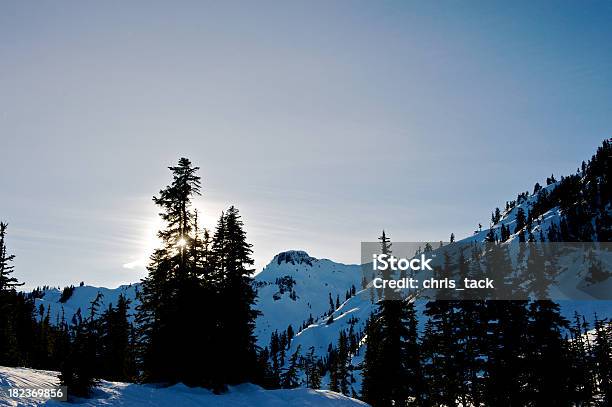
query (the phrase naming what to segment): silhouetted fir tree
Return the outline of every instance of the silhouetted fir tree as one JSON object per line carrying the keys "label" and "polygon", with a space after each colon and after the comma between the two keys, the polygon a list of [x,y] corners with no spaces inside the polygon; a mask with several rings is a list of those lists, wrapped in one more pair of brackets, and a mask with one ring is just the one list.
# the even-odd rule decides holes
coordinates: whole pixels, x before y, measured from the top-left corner
{"label": "silhouetted fir tree", "polygon": [[610,405],[612,401],[612,326],[608,320],[600,320],[595,314],[595,321],[594,326],[596,335],[593,347],[593,365],[597,378],[597,393],[602,405]]}
{"label": "silhouetted fir tree", "polygon": [[253,268],[252,245],[247,242],[242,220],[237,209],[232,205],[224,215],[225,232],[223,252],[222,254],[224,267],[222,271],[223,280],[220,289],[221,334],[223,338],[222,348],[225,360],[220,368],[219,377],[229,384],[239,383],[250,380],[255,376],[256,362],[256,352],[254,331],[255,321],[258,313],[253,307],[256,297],[256,293],[252,283]]}
{"label": "silhouetted fir tree", "polygon": [[526,301],[515,300],[505,301],[489,301],[487,309],[489,313],[487,339],[486,345],[488,350],[485,368],[486,373],[484,401],[486,405],[524,405],[525,396],[524,392],[526,369],[527,318]]}
{"label": "silhouetted fir tree", "polygon": [[99,374],[99,370],[97,354],[97,340],[99,333],[97,325],[96,315],[101,297],[99,292],[95,299],[90,303],[89,312],[89,317],[83,320],[80,309],[78,309],[76,314],[72,317],[71,332],[71,341],[69,353],[64,360],[61,367],[59,376],[61,385],[67,386],[69,395],[79,397],[90,397],[93,387],[97,385],[97,381],[95,377]]}
{"label": "silhouetted fir tree", "polygon": [[280,338],[276,330],[271,334],[270,347],[270,352],[271,376],[269,380],[269,384],[270,388],[280,388],[281,363],[279,354],[281,350]]}
{"label": "silhouetted fir tree", "polygon": [[525,227],[526,223],[526,217],[523,208],[519,208],[517,211],[515,225],[514,233],[518,233],[520,231]]}
{"label": "silhouetted fir tree", "polygon": [[568,347],[569,355],[568,383],[571,383],[568,400],[577,405],[584,405],[593,399],[595,388],[595,383],[594,379],[595,373],[592,368],[591,359],[591,348],[587,338],[588,326],[584,320],[576,311],[574,317],[573,324],[569,327],[570,337],[565,339]]}
{"label": "silhouetted fir tree", "polygon": [[281,387],[286,389],[290,389],[299,387],[300,383],[299,376],[298,377],[299,366],[298,362],[299,358],[299,353],[301,348],[299,345],[296,351],[292,355],[289,360],[289,364],[287,368],[283,372],[281,375]]}
{"label": "silhouetted fir tree", "polygon": [[434,346],[434,341],[430,340],[426,340],[426,338],[434,338],[434,323],[432,319],[428,318],[425,323],[422,338],[420,355],[421,363],[421,368],[424,380],[427,384],[423,397],[424,401],[421,405],[436,405],[440,399],[439,393],[440,395],[439,387],[441,386],[440,382],[436,381],[434,372],[438,365],[436,360],[437,356],[436,350]]}
{"label": "silhouetted fir tree", "polygon": [[55,367],[52,363],[51,359],[54,336],[54,330],[51,324],[50,317],[50,306],[48,306],[46,310],[42,304],[39,310],[40,321],[36,325],[36,340],[34,352],[35,352],[35,362],[36,366],[45,369],[52,369]]}
{"label": "silhouetted fir tree", "polygon": [[[461,291],[462,296],[455,303],[454,339],[457,352],[454,357],[458,372],[459,395],[462,405],[480,405],[484,395],[484,386],[482,375],[484,368],[484,361],[487,351],[486,336],[488,320],[486,301],[472,299],[465,291]],[[462,282],[464,278],[480,279],[484,277],[478,261],[468,262],[462,251],[458,261],[459,278]]]}
{"label": "silhouetted fir tree", "polygon": [[485,240],[488,242],[495,242],[497,241],[497,237],[495,232],[494,229],[491,228],[487,233],[486,237],[485,235]]}
{"label": "silhouetted fir tree", "polygon": [[23,293],[17,292],[15,288],[24,285],[11,275],[14,270],[13,262],[16,256],[8,253],[6,241],[8,223],[0,222],[0,365],[9,366],[30,366],[39,363],[40,354],[36,352],[35,346],[37,326],[34,317],[34,300]]}
{"label": "silhouetted fir tree", "polygon": [[59,370],[62,364],[69,354],[71,345],[69,327],[65,319],[65,314],[62,306],[61,318],[58,318],[57,324],[54,328],[54,336],[51,357],[51,365],[53,366],[53,370]]}
{"label": "silhouetted fir tree", "polygon": [[278,380],[275,380],[275,373],[272,365],[270,361],[271,359],[271,355],[268,347],[264,347],[257,355],[257,366],[258,364],[257,374],[254,379],[254,383],[255,383],[267,389],[275,389],[279,388]]}
{"label": "silhouetted fir tree", "polygon": [[562,336],[562,331],[568,326],[567,321],[559,314],[559,305],[549,300],[539,300],[532,302],[529,306],[529,317],[526,360],[527,366],[526,390],[528,403],[535,405],[563,405],[570,397],[570,384],[568,380],[568,373],[571,367],[567,343]]}
{"label": "silhouetted fir tree", "polygon": [[6,232],[8,227],[8,223],[0,222],[0,291],[7,291],[23,285],[25,283],[19,283],[16,278],[11,276],[14,269],[13,262],[16,255],[8,254],[6,243]]}
{"label": "silhouetted fir tree", "polygon": [[129,306],[130,302],[121,294],[118,299],[116,307],[114,307],[110,303],[108,309],[101,315],[101,329],[100,346],[101,350],[100,359],[102,367],[101,372],[101,377],[107,380],[127,382],[135,379],[137,373],[135,363],[135,359],[132,336],[132,327],[128,320]]}
{"label": "silhouetted fir tree", "polygon": [[[417,347],[416,319],[413,304],[405,299],[398,298],[392,299],[394,294],[387,290],[379,304],[379,311],[370,318],[367,330],[367,346],[364,363],[364,375],[362,393],[364,400],[376,406],[404,405],[410,397],[414,397],[417,401],[421,400],[421,389],[419,385],[421,378]],[[391,254],[391,243],[384,231],[380,238],[381,244],[381,254]],[[431,250],[431,246],[426,247],[427,252]]]}
{"label": "silhouetted fir tree", "polygon": [[65,303],[72,295],[75,289],[74,285],[70,285],[63,288],[59,301],[61,303]]}
{"label": "silhouetted fir tree", "polygon": [[314,346],[310,346],[308,354],[304,358],[303,362],[304,370],[306,381],[306,387],[313,389],[319,389],[321,385],[321,369],[319,365],[319,361],[315,354],[315,350]]}
{"label": "silhouetted fir tree", "polygon": [[[429,394],[428,403],[433,404],[455,405],[459,399],[462,384],[459,368],[459,354],[460,350],[456,331],[459,321],[459,316],[456,309],[457,301],[447,299],[443,300],[427,301],[424,313],[431,320],[428,335],[423,337],[422,345],[424,358],[424,363]],[[452,269],[451,258],[445,252],[444,275],[450,275]]]}
{"label": "silhouetted fir tree", "polygon": [[349,371],[350,355],[348,341],[345,330],[341,330],[339,335],[337,348],[335,353],[335,357],[333,365],[330,369],[331,370],[330,374],[334,380],[334,386],[335,390],[346,395],[350,395],[349,391],[349,387],[351,383]]}
{"label": "silhouetted fir tree", "polygon": [[171,381],[170,368],[174,362],[172,355],[171,327],[169,321],[173,314],[172,301],[172,293],[170,278],[171,263],[165,256],[165,251],[157,248],[151,256],[151,263],[148,267],[149,275],[142,280],[142,290],[137,293],[141,304],[137,307],[138,343],[139,357],[141,361],[142,374],[144,382],[156,382]]}
{"label": "silhouetted fir tree", "polygon": [[287,347],[287,338],[286,331],[284,331],[280,334],[279,339],[279,357],[280,365],[284,365]]}
{"label": "silhouetted fir tree", "polygon": [[524,389],[526,369],[525,363],[528,316],[527,318],[527,301],[515,299],[523,298],[516,284],[512,284],[511,277],[512,269],[507,245],[486,243],[482,266],[484,275],[494,278],[495,284],[495,290],[489,293],[492,297],[502,300],[488,301],[486,310],[487,332],[487,350],[484,403],[488,405],[522,405],[524,401]]}
{"label": "silhouetted fir tree", "polygon": [[200,309],[203,299],[208,299],[213,291],[210,287],[212,278],[208,265],[205,245],[210,243],[193,231],[197,228],[196,213],[191,210],[191,199],[200,193],[200,178],[197,174],[198,167],[193,167],[189,159],[181,158],[177,166],[169,168],[173,175],[173,182],[152,199],[160,209],[160,215],[166,226],[157,233],[162,245],[152,253],[148,276],[142,282],[142,289],[138,295],[141,303],[138,309],[137,320],[139,327],[139,347],[142,361],[143,379],[150,382],[183,382],[194,385],[211,385],[213,372],[207,371],[205,352],[212,352],[207,331],[213,331],[216,324],[211,322],[208,310]]}
{"label": "silhouetted fir tree", "polygon": [[207,229],[201,230],[198,223],[198,213],[194,211],[191,236],[188,248],[189,256],[187,277],[182,282],[182,292],[179,303],[181,323],[187,331],[188,336],[184,337],[180,346],[184,346],[184,356],[186,361],[183,366],[183,380],[186,384],[191,385],[210,387],[219,387],[216,379],[217,364],[222,362],[222,356],[218,351],[218,343],[222,341],[219,320],[220,314],[213,312],[219,304],[219,295],[220,276],[215,267],[215,260],[212,251],[212,239]]}
{"label": "silhouetted fir tree", "polygon": [[363,400],[373,406],[377,406],[379,402],[383,405],[391,405],[391,400],[386,392],[387,384],[383,382],[386,377],[384,363],[383,365],[382,350],[383,334],[380,326],[381,322],[378,315],[372,314],[367,321],[365,330],[366,336],[366,347],[362,372],[363,378],[361,394]]}
{"label": "silhouetted fir tree", "polygon": [[536,194],[540,191],[542,190],[542,189],[541,185],[537,182],[536,183],[534,186],[533,194],[535,195]]}

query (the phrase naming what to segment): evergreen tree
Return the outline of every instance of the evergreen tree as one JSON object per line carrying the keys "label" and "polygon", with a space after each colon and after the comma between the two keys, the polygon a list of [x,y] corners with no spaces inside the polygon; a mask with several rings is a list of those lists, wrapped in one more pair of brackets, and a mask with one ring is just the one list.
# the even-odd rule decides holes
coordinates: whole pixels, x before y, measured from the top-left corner
{"label": "evergreen tree", "polygon": [[213,353],[209,335],[216,325],[205,310],[200,308],[202,302],[211,300],[211,282],[204,277],[209,277],[208,258],[205,248],[209,242],[198,237],[196,214],[191,208],[191,199],[200,193],[201,185],[197,170],[187,158],[181,158],[177,166],[169,168],[173,175],[172,183],[160,191],[153,201],[161,210],[160,215],[166,226],[157,233],[162,245],[152,253],[148,276],[142,281],[137,318],[139,329],[139,347],[142,361],[143,377],[145,381],[174,383],[180,381],[195,385],[211,385],[212,372],[208,370],[209,363],[203,364],[209,351]]}
{"label": "evergreen tree", "polygon": [[12,275],[14,268],[13,263],[15,256],[8,253],[6,242],[7,223],[0,222],[0,365],[9,366],[29,366],[39,362],[40,355],[36,354],[35,345],[37,329],[34,317],[34,300],[23,293],[17,292],[15,288],[23,285]]}
{"label": "evergreen tree", "polygon": [[514,233],[517,233],[523,229],[526,223],[526,217],[523,208],[519,208],[516,215],[516,220]]}
{"label": "evergreen tree", "polygon": [[99,333],[96,317],[102,295],[99,293],[90,304],[89,311],[89,317],[83,320],[80,309],[78,309],[76,314],[72,317],[70,350],[63,362],[60,371],[60,383],[68,388],[69,395],[79,397],[90,397],[92,389],[97,385],[98,381],[95,377],[99,374],[97,340]]}
{"label": "evergreen tree", "polygon": [[300,350],[300,345],[292,355],[289,360],[289,365],[284,371],[281,376],[281,387],[286,389],[290,389],[299,387],[300,383],[298,375],[299,366],[298,365],[299,354]]}
{"label": "evergreen tree", "polygon": [[253,272],[252,245],[247,242],[242,220],[237,209],[231,206],[224,215],[224,240],[222,254],[217,249],[215,253],[222,258],[223,267],[222,271],[223,281],[220,288],[221,337],[223,338],[223,345],[225,361],[220,368],[221,377],[229,384],[239,383],[250,380],[256,374],[256,348],[254,332],[255,322],[258,312],[253,308],[256,296],[252,278]]}
{"label": "evergreen tree", "polygon": [[115,308],[110,303],[108,309],[101,315],[101,354],[100,358],[102,366],[102,372],[101,377],[111,381],[120,381],[125,382],[134,380],[136,375],[135,357],[133,346],[133,328],[128,320],[129,306],[130,302],[121,293]]}
{"label": "evergreen tree", "polygon": [[508,301],[490,301],[487,308],[489,313],[486,345],[488,349],[485,367],[486,372],[484,401],[486,405],[525,405],[525,399],[524,389],[526,378],[526,362],[527,318],[526,301],[510,300]]}
{"label": "evergreen tree", "polygon": [[461,388],[461,380],[458,361],[459,351],[455,330],[458,317],[456,313],[454,301],[444,300],[429,301],[426,305],[425,315],[429,316],[428,331],[424,336],[422,346],[423,367],[428,389],[428,404],[439,405],[454,405],[458,402]]}
{"label": "evergreen tree", "polygon": [[333,375],[335,382],[336,391],[346,395],[350,395],[349,391],[349,387],[351,383],[349,371],[350,357],[348,339],[345,331],[343,329],[339,334],[337,350],[335,354],[335,359],[333,369]]}
{"label": "evergreen tree", "polygon": [[315,350],[314,346],[311,346],[308,353],[304,359],[304,370],[306,381],[306,387],[313,389],[319,389],[321,385],[321,370],[317,359],[314,354]]}
{"label": "evergreen tree", "polygon": [[13,289],[18,286],[21,286],[25,283],[18,283],[17,279],[11,276],[14,269],[13,262],[16,255],[8,254],[6,244],[6,232],[8,227],[8,223],[0,222],[0,291],[5,291]]}
{"label": "evergreen tree", "polygon": [[581,316],[575,311],[573,323],[569,330],[571,337],[565,339],[569,352],[569,362],[570,366],[567,380],[571,385],[569,391],[568,400],[577,405],[585,405],[593,399],[595,389],[594,372],[591,364],[592,354],[590,343],[588,339],[588,325],[582,316],[581,320]]}
{"label": "evergreen tree", "polygon": [[612,401],[612,325],[606,320],[601,320],[595,315],[595,331],[596,335],[593,350],[594,368],[597,378],[598,395],[601,401],[601,405],[609,405]]}
{"label": "evergreen tree", "polygon": [[529,306],[529,317],[526,364],[528,400],[535,405],[562,405],[570,399],[570,385],[575,385],[568,382],[568,374],[571,366],[566,342],[562,335],[562,330],[567,328],[567,321],[559,314],[559,305],[549,300],[539,300],[532,302]]}
{"label": "evergreen tree", "polygon": [[[379,312],[370,318],[367,329],[367,346],[364,363],[364,376],[362,388],[362,396],[366,402],[378,406],[404,405],[411,396],[419,404],[422,397],[421,378],[417,347],[416,319],[413,304],[405,299],[391,299],[391,293],[385,293],[384,299],[380,301]],[[381,243],[381,253],[390,254],[391,242],[384,232],[379,239]]]}

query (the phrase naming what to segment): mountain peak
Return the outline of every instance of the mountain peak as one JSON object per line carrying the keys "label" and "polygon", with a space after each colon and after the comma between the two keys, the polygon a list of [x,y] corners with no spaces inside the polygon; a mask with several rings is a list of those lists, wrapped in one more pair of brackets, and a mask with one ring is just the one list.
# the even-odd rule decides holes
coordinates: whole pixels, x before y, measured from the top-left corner
{"label": "mountain peak", "polygon": [[315,260],[314,258],[309,256],[305,251],[297,250],[291,250],[289,251],[281,252],[275,256],[273,261],[280,265],[282,263],[300,264],[305,263],[312,266],[312,261]]}

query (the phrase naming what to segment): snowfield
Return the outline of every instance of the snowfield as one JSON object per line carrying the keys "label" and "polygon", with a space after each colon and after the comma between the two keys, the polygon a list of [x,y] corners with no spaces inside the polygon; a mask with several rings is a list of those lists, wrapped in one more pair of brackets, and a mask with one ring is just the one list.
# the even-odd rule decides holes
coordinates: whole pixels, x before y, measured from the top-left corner
{"label": "snowfield", "polygon": [[[222,395],[216,395],[208,390],[200,388],[190,388],[181,384],[168,387],[101,381],[100,386],[96,388],[91,399],[75,399],[75,403],[84,406],[211,406],[241,407],[246,406],[319,406],[323,407],[330,406],[350,407],[367,406],[365,403],[331,391],[306,389],[276,390],[265,390],[258,386],[251,384],[247,384],[231,387],[227,393]],[[47,387],[59,385],[58,372],[34,370],[33,369],[0,367],[0,387]],[[0,406],[32,406],[37,405],[60,406],[66,406],[66,404],[58,401],[30,400],[16,400],[0,396]]]}

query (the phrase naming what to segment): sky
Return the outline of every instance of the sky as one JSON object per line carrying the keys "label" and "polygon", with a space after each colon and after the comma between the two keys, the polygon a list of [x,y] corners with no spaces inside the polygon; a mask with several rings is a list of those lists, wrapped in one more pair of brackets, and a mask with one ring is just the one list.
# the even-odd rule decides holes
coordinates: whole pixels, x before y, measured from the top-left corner
{"label": "sky", "polygon": [[212,228],[222,210],[234,204],[242,214],[258,271],[278,252],[291,249],[306,250],[311,256],[358,264],[360,241],[374,241],[384,228],[395,241],[435,241],[470,235],[479,222],[487,225],[492,210],[551,175],[571,174],[612,131],[612,2],[600,1],[477,2],[353,1],[169,2],[139,1],[1,1],[0,6],[0,219],[9,223],[7,245],[15,257],[15,276],[28,287],[84,283],[112,287],[141,279],[160,224],[151,197],[172,180],[167,168],[184,155],[200,168],[204,193],[195,201],[205,225]]}

